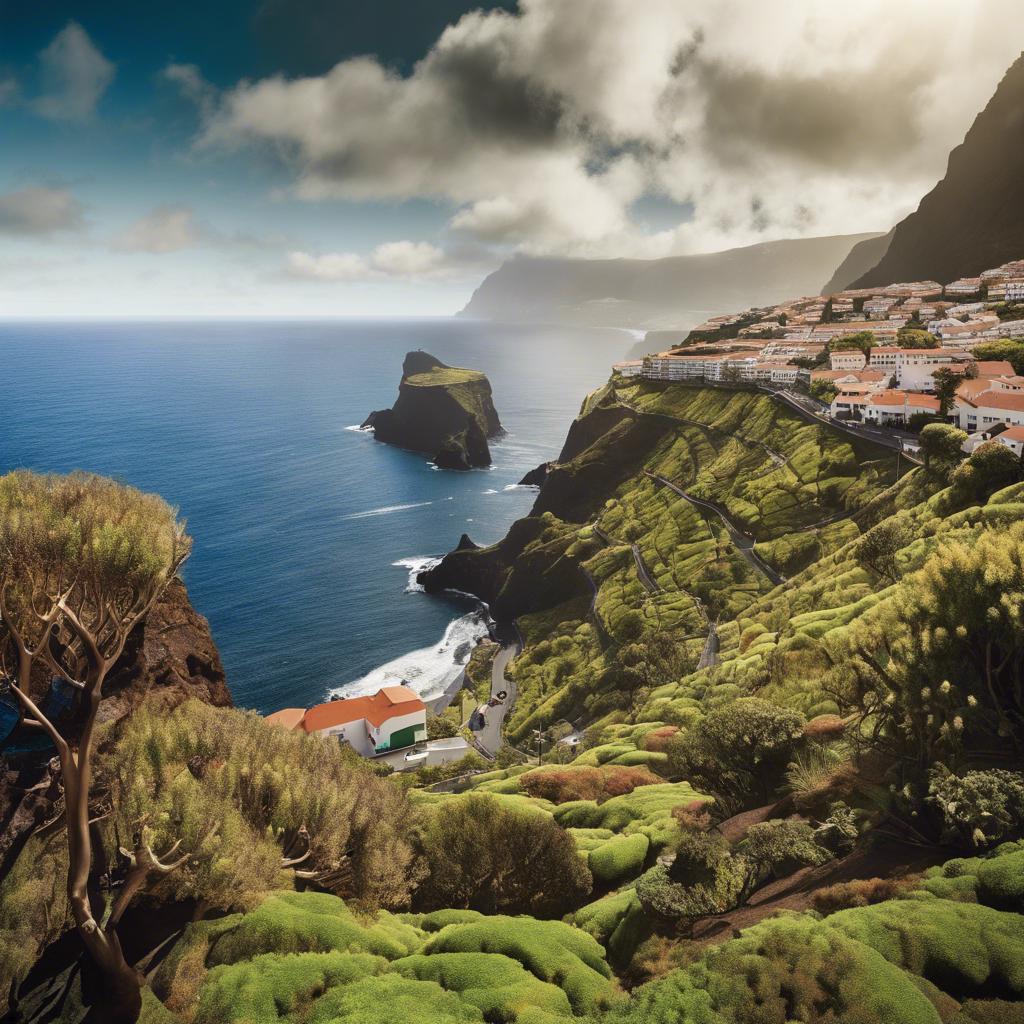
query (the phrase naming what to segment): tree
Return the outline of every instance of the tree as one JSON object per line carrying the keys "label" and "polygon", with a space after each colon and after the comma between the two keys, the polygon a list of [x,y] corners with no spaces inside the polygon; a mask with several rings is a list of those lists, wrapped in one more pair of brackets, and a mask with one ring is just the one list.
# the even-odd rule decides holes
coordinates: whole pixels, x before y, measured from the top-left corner
{"label": "tree", "polygon": [[942,367],[932,374],[935,384],[935,394],[939,401],[939,415],[944,419],[949,413],[963,379],[962,375],[946,367]]}
{"label": "tree", "polygon": [[967,433],[950,424],[932,423],[923,427],[920,433],[920,447],[925,469],[936,475],[947,478],[962,457],[963,452],[962,447],[967,438]]}
{"label": "tree", "polygon": [[831,404],[838,393],[838,387],[832,382],[827,380],[819,379],[811,382],[809,390],[811,396],[824,404]]}
{"label": "tree", "polygon": [[[117,935],[117,905],[98,923],[88,894],[94,856],[90,816],[94,732],[104,681],[121,656],[130,635],[141,624],[189,554],[191,543],[175,510],[158,497],[91,475],[41,476],[21,471],[0,478],[0,666],[10,681],[26,726],[45,732],[57,750],[62,774],[68,849],[67,897],[78,932],[103,978],[111,1021],[135,1021],[141,1005],[140,980],[125,960]],[[67,726],[43,712],[40,692],[53,674],[77,691],[76,721]],[[150,871],[168,873],[183,865],[189,854],[174,843],[158,856],[140,831],[130,854]]]}
{"label": "tree", "polygon": [[695,786],[734,798],[749,798],[768,794],[787,763],[802,735],[804,716],[793,710],[781,707],[760,698],[748,696],[714,708],[692,728],[671,739],[666,746],[671,773],[692,782]]}
{"label": "tree", "polygon": [[859,350],[868,356],[875,343],[875,334],[870,331],[861,331],[832,339],[828,345],[828,352]]}
{"label": "tree", "polygon": [[900,551],[910,543],[913,538],[913,520],[905,510],[884,520],[866,532],[855,545],[854,554],[859,564],[880,576],[896,582],[899,575],[898,555]]}
{"label": "tree", "polygon": [[420,842],[430,873],[416,894],[416,904],[426,910],[449,908],[473,909],[485,913],[526,913],[536,916],[557,916],[577,906],[592,890],[592,878],[569,833],[558,826],[549,815],[530,810],[508,808],[489,795],[475,794],[448,799],[438,805],[425,807],[419,829]]}
{"label": "tree", "polygon": [[1000,751],[1019,757],[1024,749],[1024,695],[1020,681],[1024,672],[1024,523],[1017,522],[1000,531],[983,531],[971,542],[944,542],[917,573],[905,577],[884,600],[864,615],[855,627],[838,637],[829,653],[845,681],[841,698],[861,721],[861,729],[851,728],[847,735],[866,737],[867,742],[903,766],[903,774],[912,786],[924,786],[929,769],[940,761],[952,767],[972,750]]}
{"label": "tree", "polygon": [[986,361],[1006,361],[1010,362],[1016,374],[1024,374],[1024,341],[1007,338],[986,342],[976,347],[973,351],[975,359]]}
{"label": "tree", "polygon": [[1022,475],[1021,459],[1006,446],[994,439],[979,446],[953,473],[950,480],[956,502],[977,502],[985,499],[994,492],[1019,481]]}
{"label": "tree", "polygon": [[899,329],[897,333],[897,342],[900,347],[918,349],[930,349],[940,347],[940,341],[936,336],[926,331],[913,327],[908,326]]}

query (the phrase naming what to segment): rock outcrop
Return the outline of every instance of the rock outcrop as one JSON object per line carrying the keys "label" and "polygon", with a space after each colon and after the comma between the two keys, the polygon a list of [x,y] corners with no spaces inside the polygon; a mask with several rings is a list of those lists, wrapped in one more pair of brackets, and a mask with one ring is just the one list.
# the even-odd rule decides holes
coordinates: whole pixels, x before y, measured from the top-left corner
{"label": "rock outcrop", "polygon": [[945,176],[921,202],[917,210],[897,225],[890,245],[878,263],[854,282],[853,287],[873,287],[897,281],[932,279],[945,284],[962,276],[974,276],[983,271],[1024,255],[1024,54],[1010,68],[987,106],[978,116],[961,145],[952,151]]}
{"label": "rock outcrop", "polygon": [[427,353],[419,351],[408,353],[404,362],[398,398],[393,408],[372,412],[362,426],[372,428],[377,440],[430,455],[437,466],[443,469],[465,470],[489,466],[491,462],[488,440],[502,435],[503,431],[493,403],[490,383],[482,372],[448,366]]}

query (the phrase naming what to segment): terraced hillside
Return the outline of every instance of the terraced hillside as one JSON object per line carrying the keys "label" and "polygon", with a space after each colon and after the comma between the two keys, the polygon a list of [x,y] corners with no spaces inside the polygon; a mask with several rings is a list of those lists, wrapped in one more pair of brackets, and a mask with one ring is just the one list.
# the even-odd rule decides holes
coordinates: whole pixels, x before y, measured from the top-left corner
{"label": "terraced hillside", "polygon": [[[762,393],[615,381],[587,398],[559,460],[549,471],[530,518],[516,525],[508,538],[493,548],[454,551],[426,580],[429,587],[455,586],[481,594],[499,617],[516,617],[527,643],[513,667],[520,694],[510,725],[510,740],[520,742],[534,727],[563,718],[589,720],[645,697],[647,690],[699,662],[713,622],[724,628],[776,590],[777,581],[834,552],[859,535],[857,518],[894,484],[896,468],[892,454],[808,422]],[[617,655],[626,646],[672,647],[669,659],[624,693]]]}

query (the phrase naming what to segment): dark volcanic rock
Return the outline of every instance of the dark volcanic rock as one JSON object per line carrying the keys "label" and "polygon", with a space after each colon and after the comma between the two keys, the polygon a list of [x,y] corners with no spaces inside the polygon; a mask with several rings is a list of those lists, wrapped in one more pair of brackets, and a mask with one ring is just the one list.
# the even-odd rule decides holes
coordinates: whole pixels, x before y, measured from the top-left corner
{"label": "dark volcanic rock", "polygon": [[393,408],[372,412],[362,425],[373,429],[377,440],[430,455],[438,468],[460,470],[490,466],[491,462],[488,440],[504,433],[493,404],[490,384],[485,375],[477,371],[447,366],[428,353],[411,351],[405,358],[398,398]]}
{"label": "dark volcanic rock", "polygon": [[553,463],[551,462],[545,462],[526,473],[519,482],[519,485],[541,487],[544,482]]}
{"label": "dark volcanic rock", "polygon": [[1024,255],[1024,54],[1009,69],[986,108],[979,114],[962,144],[952,151],[945,176],[921,202],[917,210],[896,226],[892,241],[879,263],[853,283],[854,288],[930,278],[945,284],[962,276],[975,276],[981,271]]}

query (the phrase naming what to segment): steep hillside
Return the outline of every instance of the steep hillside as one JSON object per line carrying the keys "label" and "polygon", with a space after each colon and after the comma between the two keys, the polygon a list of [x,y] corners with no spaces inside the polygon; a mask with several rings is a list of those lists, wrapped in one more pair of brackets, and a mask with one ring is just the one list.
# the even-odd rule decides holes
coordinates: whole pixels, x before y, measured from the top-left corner
{"label": "steep hillside", "polygon": [[1024,54],[1010,68],[987,106],[978,116],[961,145],[951,152],[945,177],[925,196],[917,210],[896,226],[890,246],[876,265],[853,282],[853,287],[867,287],[899,281],[930,279],[945,283],[1002,264],[1024,252]]}
{"label": "steep hillside", "polygon": [[438,468],[462,470],[489,466],[491,462],[488,440],[503,433],[491,396],[491,386],[485,375],[479,371],[450,367],[425,352],[409,352],[404,361],[398,399],[392,408],[371,413],[362,426],[373,429],[377,440],[431,455]]}
{"label": "steep hillside", "polygon": [[852,246],[878,235],[864,234],[767,242],[716,253],[651,260],[591,260],[514,258],[484,280],[461,314],[486,319],[616,326],[690,328],[710,315],[775,301],[779,295],[817,294],[825,275],[849,255]]}
{"label": "steep hillside", "polygon": [[853,282],[876,266],[883,257],[892,241],[893,230],[886,234],[864,240],[853,247],[833,275],[821,290],[821,295],[829,295],[850,288]]}

